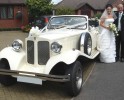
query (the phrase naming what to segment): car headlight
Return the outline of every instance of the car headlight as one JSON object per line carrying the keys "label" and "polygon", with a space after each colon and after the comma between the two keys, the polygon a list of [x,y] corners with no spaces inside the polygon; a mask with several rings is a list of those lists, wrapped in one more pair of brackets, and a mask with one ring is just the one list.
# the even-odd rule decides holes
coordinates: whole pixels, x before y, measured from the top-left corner
{"label": "car headlight", "polygon": [[60,43],[54,42],[51,44],[51,50],[56,53],[60,53],[62,46],[63,45],[58,44]]}
{"label": "car headlight", "polygon": [[17,52],[18,52],[22,49],[23,45],[23,42],[21,40],[17,39],[18,40],[13,41],[12,46],[13,50]]}

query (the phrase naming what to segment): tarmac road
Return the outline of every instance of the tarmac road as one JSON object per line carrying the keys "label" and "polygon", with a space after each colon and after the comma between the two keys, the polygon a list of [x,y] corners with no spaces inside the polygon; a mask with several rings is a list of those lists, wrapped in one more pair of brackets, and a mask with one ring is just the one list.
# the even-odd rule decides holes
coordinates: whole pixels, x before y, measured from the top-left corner
{"label": "tarmac road", "polygon": [[[71,97],[67,94],[66,89],[63,84],[58,83],[54,82],[44,82],[46,83],[42,85],[43,86],[38,85],[22,83],[18,83],[8,87],[2,86],[0,83],[0,100],[70,100],[75,99]],[[13,41],[13,40],[17,39],[21,39],[23,42],[28,35],[28,33],[23,33],[19,31],[2,31],[4,32],[0,32],[0,50],[1,50],[7,46],[11,46],[11,45]],[[85,72],[84,80],[88,79],[87,78],[87,77],[92,69],[92,66],[95,64],[91,62],[92,63],[89,63],[85,66],[91,66],[86,68],[87,72]]]}
{"label": "tarmac road", "polygon": [[85,85],[84,85],[82,90],[80,94],[80,95],[76,96],[78,97],[73,98],[73,100],[124,100],[124,62],[118,62],[109,64],[101,63],[97,62],[95,67],[94,67],[93,71]]}

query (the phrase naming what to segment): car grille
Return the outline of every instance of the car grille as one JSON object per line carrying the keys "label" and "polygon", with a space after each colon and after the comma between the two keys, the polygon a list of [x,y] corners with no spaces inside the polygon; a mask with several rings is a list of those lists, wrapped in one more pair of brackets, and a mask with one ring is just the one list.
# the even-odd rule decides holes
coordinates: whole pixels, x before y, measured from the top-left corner
{"label": "car grille", "polygon": [[[37,48],[38,52],[38,57],[37,55],[38,59],[38,64],[41,65],[46,64],[49,58],[50,58],[49,47],[49,42],[47,41],[39,41],[38,44],[38,50]],[[35,51],[34,46],[34,41],[28,40],[27,43],[27,62],[31,64],[34,64],[34,59],[35,61],[34,54],[35,56],[34,49]]]}
{"label": "car grille", "polygon": [[38,44],[38,63],[39,65],[46,64],[48,60],[50,57],[49,51],[50,53],[49,48],[49,42],[47,41],[39,41]]}
{"label": "car grille", "polygon": [[27,42],[27,59],[28,63],[33,64],[34,64],[34,42],[29,40]]}

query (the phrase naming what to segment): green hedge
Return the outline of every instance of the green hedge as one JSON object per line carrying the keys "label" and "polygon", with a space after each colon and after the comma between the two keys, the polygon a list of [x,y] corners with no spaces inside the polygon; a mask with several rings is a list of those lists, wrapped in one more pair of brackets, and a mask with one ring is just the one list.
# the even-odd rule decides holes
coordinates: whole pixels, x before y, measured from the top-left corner
{"label": "green hedge", "polygon": [[62,7],[57,9],[56,10],[56,15],[71,15],[75,14],[74,10],[70,8]]}
{"label": "green hedge", "polygon": [[97,17],[99,20],[102,14],[100,13],[98,13],[94,15],[94,19],[95,18]]}
{"label": "green hedge", "polygon": [[0,28],[0,31],[16,31],[21,30],[21,28]]}

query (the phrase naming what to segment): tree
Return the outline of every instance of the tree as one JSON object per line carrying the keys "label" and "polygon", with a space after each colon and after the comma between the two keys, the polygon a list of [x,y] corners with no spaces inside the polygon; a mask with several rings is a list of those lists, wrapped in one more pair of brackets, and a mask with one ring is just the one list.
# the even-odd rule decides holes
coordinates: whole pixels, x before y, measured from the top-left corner
{"label": "tree", "polygon": [[29,12],[29,16],[35,18],[36,18],[42,15],[48,15],[52,14],[53,3],[52,5],[51,0],[26,0],[26,4]]}
{"label": "tree", "polygon": [[60,8],[56,9],[56,15],[71,15],[75,14],[73,9],[67,8],[65,7]]}
{"label": "tree", "polygon": [[94,19],[96,16],[99,20],[101,16],[101,13],[98,13],[94,15]]}

